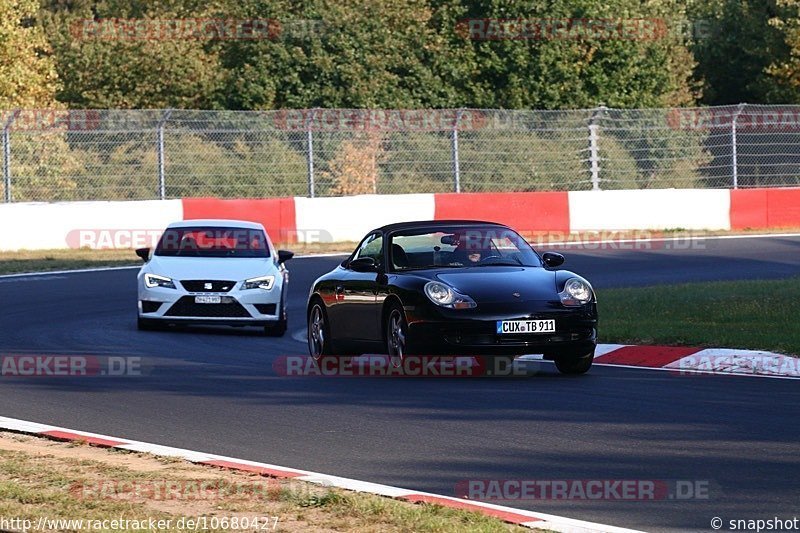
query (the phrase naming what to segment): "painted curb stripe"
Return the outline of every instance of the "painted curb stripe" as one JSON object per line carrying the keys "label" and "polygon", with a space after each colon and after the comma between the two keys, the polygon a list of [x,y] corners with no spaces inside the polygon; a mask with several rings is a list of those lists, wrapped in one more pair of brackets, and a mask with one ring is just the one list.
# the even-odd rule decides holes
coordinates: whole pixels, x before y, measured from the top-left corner
{"label": "painted curb stripe", "polygon": [[472,502],[464,500],[455,500],[439,496],[416,493],[397,498],[415,503],[420,503],[433,504],[455,509],[466,510],[481,513],[510,523],[523,524],[542,521],[529,515],[508,511],[484,507],[476,505]]}
{"label": "painted curb stripe", "polygon": [[222,460],[210,460],[206,461],[200,461],[197,463],[227,469],[245,471],[276,478],[285,478],[289,479],[299,477],[304,475],[302,472],[275,468],[270,468],[237,462]]}
{"label": "painted curb stripe", "polygon": [[599,363],[623,364],[632,366],[653,367],[659,368],[679,360],[684,357],[699,352],[699,348],[674,347],[654,346],[626,346],[609,352],[595,359]]}
{"label": "painted curb stripe", "polygon": [[115,447],[127,444],[127,442],[91,436],[65,431],[52,430],[50,431],[39,432],[43,435],[57,440],[68,441],[73,441],[77,440],[86,442],[89,444],[101,447]]}
{"label": "painted curb stripe", "polygon": [[470,502],[447,496],[421,492],[351,479],[305,471],[189,450],[130,440],[124,440],[113,437],[0,416],[0,429],[41,436],[63,441],[82,441],[98,446],[145,452],[155,455],[183,457],[196,464],[214,466],[258,474],[271,477],[290,478],[343,489],[375,494],[415,503],[428,503],[477,512],[529,528],[546,529],[568,533],[643,533],[636,530],[622,528],[481,502]]}

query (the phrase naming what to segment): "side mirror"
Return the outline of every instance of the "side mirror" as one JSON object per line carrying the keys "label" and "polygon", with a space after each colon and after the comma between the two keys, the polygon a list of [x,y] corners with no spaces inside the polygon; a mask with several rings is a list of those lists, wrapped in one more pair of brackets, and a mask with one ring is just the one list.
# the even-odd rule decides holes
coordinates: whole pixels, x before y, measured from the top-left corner
{"label": "side mirror", "polygon": [[350,269],[357,272],[373,272],[377,271],[377,264],[372,257],[363,257],[349,262],[348,267]]}
{"label": "side mirror", "polygon": [[542,256],[542,260],[547,267],[552,268],[557,267],[561,265],[565,262],[565,258],[562,254],[554,252],[545,252]]}
{"label": "side mirror", "polygon": [[295,253],[290,251],[284,250],[278,250],[278,263],[281,264],[293,258],[294,254]]}
{"label": "side mirror", "polygon": [[145,263],[149,260],[150,248],[146,247],[147,248],[140,248],[135,250],[136,255],[141,258]]}

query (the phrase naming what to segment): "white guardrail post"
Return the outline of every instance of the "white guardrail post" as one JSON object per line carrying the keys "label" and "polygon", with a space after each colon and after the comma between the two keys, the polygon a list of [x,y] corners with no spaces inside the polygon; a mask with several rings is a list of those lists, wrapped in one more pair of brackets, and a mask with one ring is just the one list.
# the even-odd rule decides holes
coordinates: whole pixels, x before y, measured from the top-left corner
{"label": "white guardrail post", "polygon": [[315,181],[314,158],[313,135],[313,120],[317,111],[316,107],[307,114],[306,121],[306,133],[307,155],[307,170],[308,192],[308,198],[315,198]]}
{"label": "white guardrail post", "polygon": [[21,109],[17,109],[12,114],[4,125],[2,133],[2,146],[3,168],[4,198],[4,203],[10,203],[13,199],[11,187],[11,170],[10,133],[10,128],[13,122],[20,113]]}
{"label": "white guardrail post", "polygon": [[173,109],[167,109],[158,124],[157,129],[157,149],[158,171],[158,196],[160,200],[164,200],[166,196],[165,191],[166,185],[165,180],[164,127],[169,118],[172,113]]}
{"label": "white guardrail post", "polygon": [[592,190],[600,190],[600,167],[599,144],[599,126],[596,122],[597,118],[605,111],[607,110],[606,106],[600,106],[594,110],[590,119],[589,130],[589,149],[590,157],[589,157],[591,176]]}
{"label": "white guardrail post", "polygon": [[746,104],[740,103],[738,106],[731,123],[731,141],[732,145],[731,149],[732,163],[732,176],[733,184],[732,182],[733,189],[738,189],[738,159],[737,136],[737,122],[740,115],[743,111]]}
{"label": "white guardrail post", "polygon": [[454,180],[454,192],[461,193],[459,147],[459,125],[461,116],[463,110],[459,109],[456,113],[454,125],[451,135],[452,164]]}

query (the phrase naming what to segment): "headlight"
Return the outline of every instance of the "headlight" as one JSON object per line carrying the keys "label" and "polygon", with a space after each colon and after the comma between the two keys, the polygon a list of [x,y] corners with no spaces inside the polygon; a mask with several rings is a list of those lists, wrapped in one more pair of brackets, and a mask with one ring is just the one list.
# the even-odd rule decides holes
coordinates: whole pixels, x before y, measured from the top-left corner
{"label": "headlight", "polygon": [[172,280],[167,277],[154,274],[146,273],[144,276],[144,280],[146,287],[151,288],[159,287],[175,289],[176,288]]}
{"label": "headlight", "polygon": [[242,288],[242,290],[253,289],[258,289],[269,290],[273,287],[275,279],[274,275],[268,275],[249,279],[244,281]]}
{"label": "headlight", "polygon": [[431,281],[425,285],[424,292],[431,301],[437,305],[448,308],[457,309],[464,309],[476,307],[476,303],[469,296],[461,294],[456,291],[451,287],[443,283],[435,281]]}
{"label": "headlight", "polygon": [[593,292],[591,286],[586,282],[578,278],[570,278],[565,284],[564,290],[559,294],[562,304],[566,306],[579,306],[587,303],[591,301],[593,296]]}

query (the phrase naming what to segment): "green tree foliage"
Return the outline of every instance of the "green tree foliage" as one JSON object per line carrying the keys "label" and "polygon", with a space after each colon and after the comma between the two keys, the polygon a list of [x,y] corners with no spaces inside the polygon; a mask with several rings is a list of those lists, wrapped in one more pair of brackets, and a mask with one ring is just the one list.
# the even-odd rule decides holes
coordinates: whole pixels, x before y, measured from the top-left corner
{"label": "green tree foliage", "polygon": [[[554,0],[545,3],[499,0],[312,0],[299,4],[286,1],[222,0],[206,4],[195,0],[177,0],[156,4],[126,0],[46,0],[42,12],[65,87],[58,97],[74,107],[160,107],[253,109],[327,107],[364,108],[476,107],[481,108],[561,108],[592,107],[601,103],[618,108],[690,104],[698,94],[690,80],[694,63],[686,41],[665,31],[670,21],[686,16],[680,0]],[[169,18],[227,18],[237,20],[270,20],[274,31],[255,39],[173,38],[146,40],[114,39],[91,22],[114,17],[154,20]],[[469,31],[465,19],[575,20],[570,35],[484,41]],[[601,39],[581,30],[581,19],[627,21],[628,34]],[[638,19],[643,25],[631,32]]]}
{"label": "green tree foliage", "polygon": [[39,3],[35,0],[0,0],[0,109],[21,108],[52,107],[57,86],[57,77],[53,59],[50,54],[50,48],[41,27],[34,22]]}
{"label": "green tree foliage", "polygon": [[774,101],[782,101],[786,103],[800,103],[800,0],[777,0],[778,14],[770,20],[770,25],[779,31],[788,50],[787,55],[773,59],[766,72],[777,81],[771,95]]}
{"label": "green tree foliage", "polygon": [[[791,27],[791,20],[774,19],[777,13],[786,13],[779,4],[782,0],[709,0],[695,3],[690,11],[695,19],[703,22],[705,29],[701,38],[696,39],[693,48],[698,63],[694,76],[704,84],[703,104],[718,105],[745,103],[783,103],[785,95],[779,89],[776,79],[770,72],[771,66],[786,65],[790,55],[790,49],[781,30]],[[794,20],[798,15],[795,9]]]}
{"label": "green tree foliage", "polygon": [[[66,2],[55,0],[45,3],[39,17],[46,30],[56,58],[56,65],[63,87],[57,98],[75,108],[214,108],[215,96],[222,85],[224,74],[220,69],[216,49],[218,43],[202,32],[189,39],[191,27],[184,24],[175,26],[174,33],[170,34],[166,21],[209,18],[213,6],[189,0],[157,3],[115,0],[78,0]],[[135,26],[130,21],[141,20],[140,26]]]}

